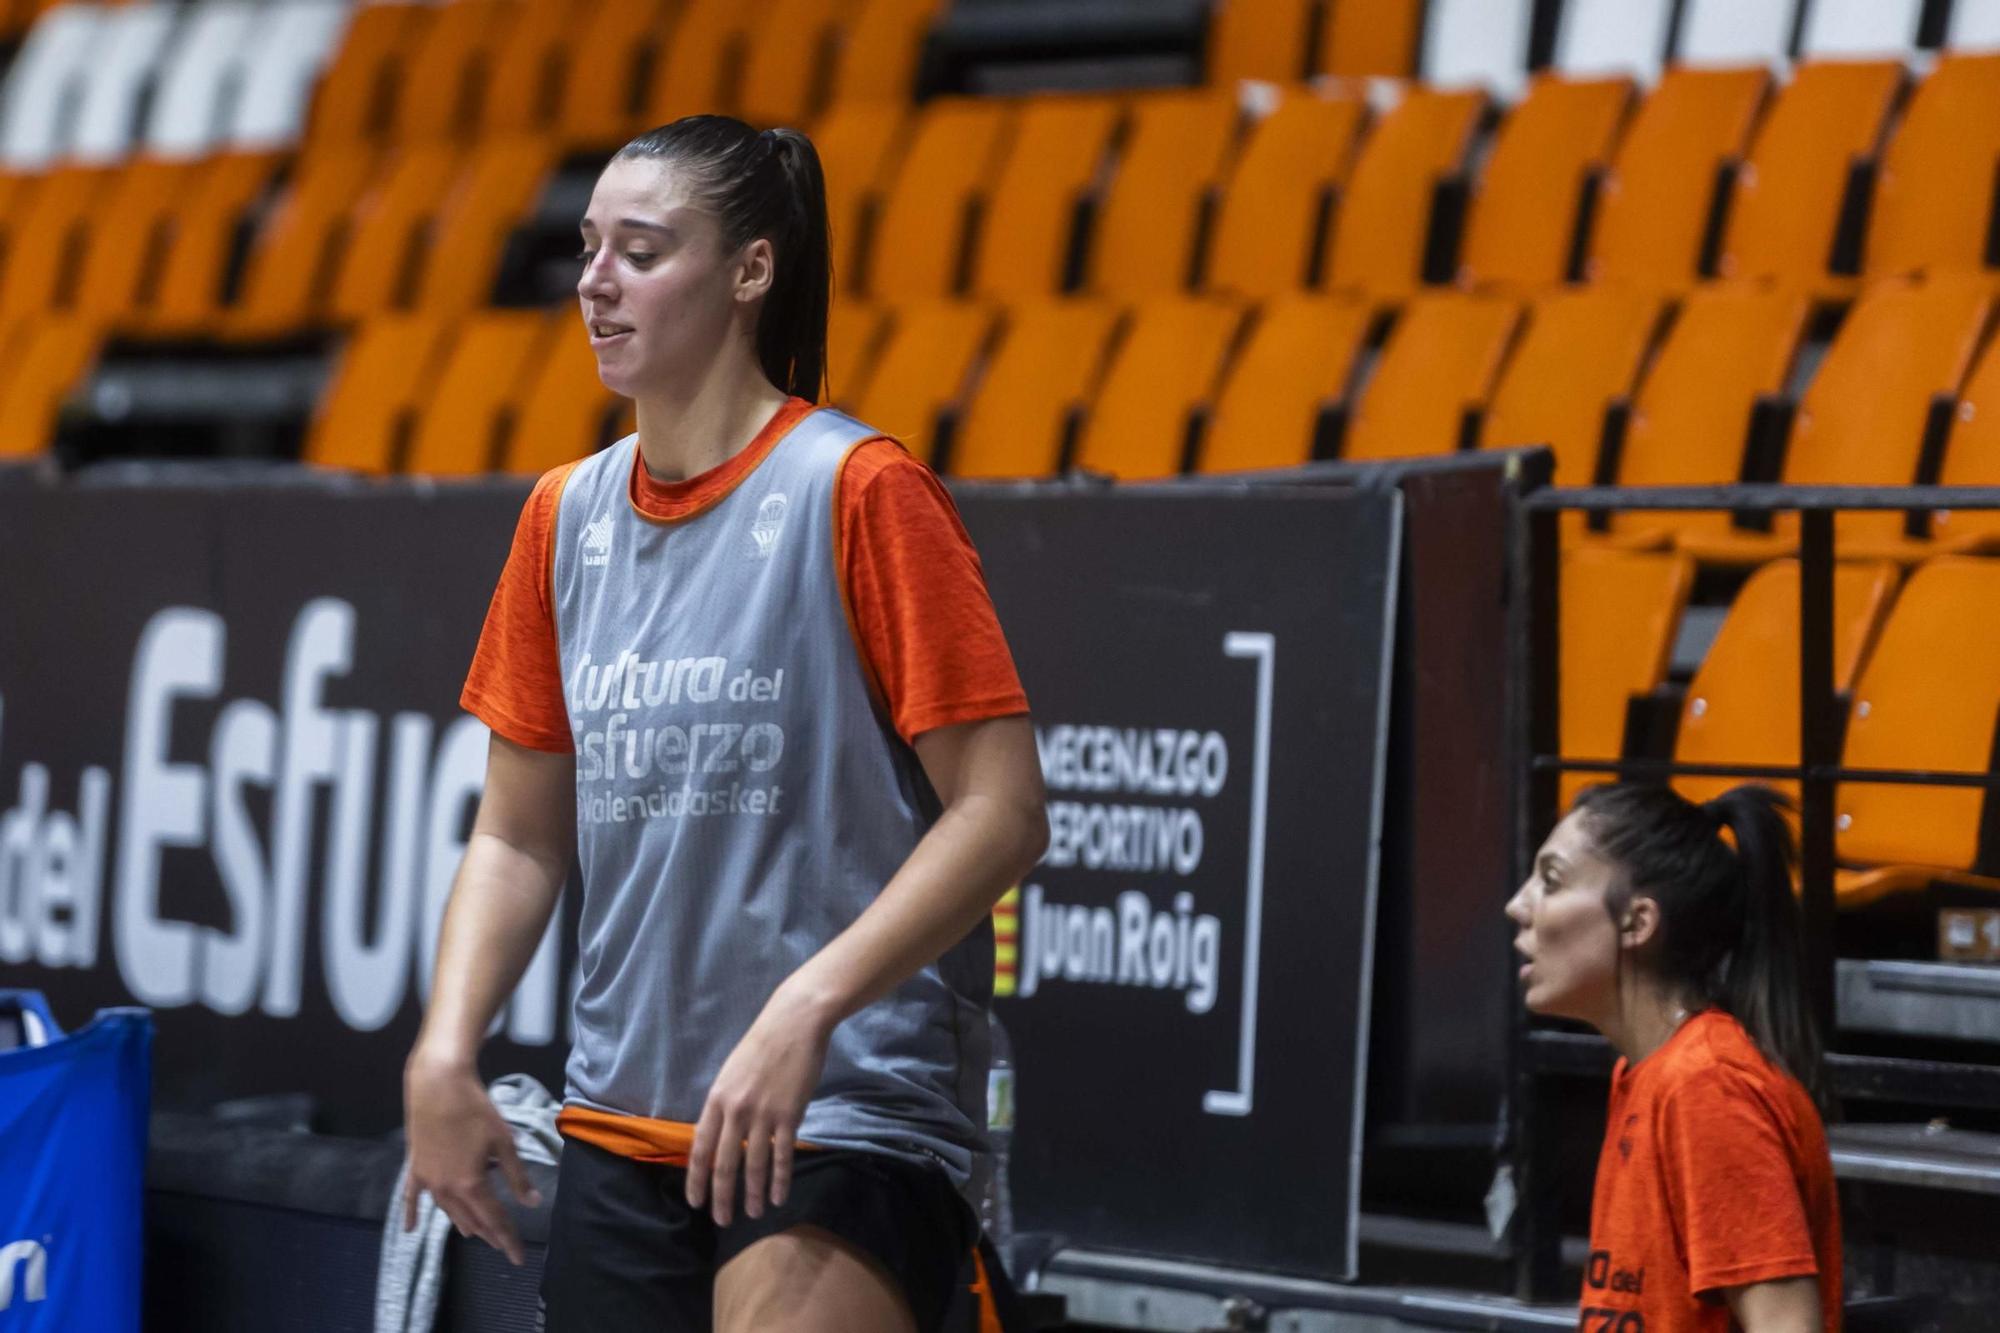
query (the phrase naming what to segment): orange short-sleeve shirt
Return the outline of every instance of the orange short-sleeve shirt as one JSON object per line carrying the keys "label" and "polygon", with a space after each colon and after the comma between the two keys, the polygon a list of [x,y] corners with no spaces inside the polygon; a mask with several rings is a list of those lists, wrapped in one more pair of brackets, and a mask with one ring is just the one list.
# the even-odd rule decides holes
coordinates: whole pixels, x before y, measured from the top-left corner
{"label": "orange short-sleeve shirt", "polygon": [[1597,1169],[1580,1327],[1612,1333],[1725,1333],[1732,1325],[1725,1290],[1771,1280],[1809,1276],[1817,1279],[1826,1330],[1839,1330],[1842,1310],[1841,1246],[1837,1192],[1822,1121],[1805,1088],[1766,1058],[1736,1019],[1718,1009],[1690,1017],[1667,1043],[1634,1067],[1621,1061],[1614,1072],[1606,1136]]}

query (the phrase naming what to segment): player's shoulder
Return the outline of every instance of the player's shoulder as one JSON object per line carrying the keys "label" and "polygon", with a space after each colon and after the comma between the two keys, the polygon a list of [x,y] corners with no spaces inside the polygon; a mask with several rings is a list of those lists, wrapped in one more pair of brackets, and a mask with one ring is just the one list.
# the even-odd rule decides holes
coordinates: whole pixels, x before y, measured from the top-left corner
{"label": "player's shoulder", "polygon": [[842,459],[840,480],[843,491],[852,494],[868,490],[881,481],[892,486],[903,485],[931,486],[936,484],[936,478],[929,466],[913,455],[901,440],[887,433],[877,433],[857,443]]}

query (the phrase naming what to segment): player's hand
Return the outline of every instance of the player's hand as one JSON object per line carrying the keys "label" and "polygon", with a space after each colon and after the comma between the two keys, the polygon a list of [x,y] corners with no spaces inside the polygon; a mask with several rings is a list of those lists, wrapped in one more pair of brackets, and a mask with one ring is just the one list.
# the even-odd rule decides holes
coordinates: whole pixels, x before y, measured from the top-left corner
{"label": "player's hand", "polygon": [[744,1211],[752,1218],[761,1217],[766,1203],[782,1206],[790,1190],[796,1132],[823,1069],[832,1026],[808,1003],[781,986],[724,1063],[705,1100],[690,1156],[686,1196],[691,1208],[708,1206],[717,1225],[727,1225],[734,1215],[735,1191],[739,1167],[744,1180]]}
{"label": "player's hand", "polygon": [[421,1053],[413,1055],[405,1071],[405,1090],[408,1168],[404,1193],[404,1230],[415,1227],[419,1192],[427,1190],[463,1236],[476,1236],[501,1251],[517,1267],[524,1262],[524,1250],[509,1216],[487,1181],[488,1164],[497,1161],[515,1197],[532,1208],[541,1202],[515,1150],[510,1129],[495,1108],[472,1067],[428,1060]]}

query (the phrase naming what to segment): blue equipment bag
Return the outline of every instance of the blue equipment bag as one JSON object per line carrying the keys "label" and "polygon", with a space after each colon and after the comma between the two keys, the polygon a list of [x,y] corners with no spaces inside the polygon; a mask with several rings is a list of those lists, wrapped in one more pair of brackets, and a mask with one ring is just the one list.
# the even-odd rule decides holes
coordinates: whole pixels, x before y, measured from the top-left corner
{"label": "blue equipment bag", "polygon": [[39,992],[0,989],[0,1333],[52,1333],[57,1329],[133,1333],[140,1329],[142,1209],[150,1088],[151,1014],[140,1008],[103,1009],[87,1027],[64,1036]]}

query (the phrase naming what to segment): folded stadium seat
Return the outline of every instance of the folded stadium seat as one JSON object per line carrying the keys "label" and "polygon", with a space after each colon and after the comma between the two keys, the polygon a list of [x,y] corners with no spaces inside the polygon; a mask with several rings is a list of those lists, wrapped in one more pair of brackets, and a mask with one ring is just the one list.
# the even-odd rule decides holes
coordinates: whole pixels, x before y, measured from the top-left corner
{"label": "folded stadium seat", "polygon": [[1671,39],[1676,0],[1567,0],[1558,13],[1551,70],[1571,80],[1626,76],[1648,86],[1658,81]]}
{"label": "folded stadium seat", "polygon": [[1077,448],[1076,467],[1129,480],[1177,476],[1193,456],[1200,420],[1212,404],[1245,314],[1240,306],[1204,298],[1168,296],[1139,303],[1090,408]]}
{"label": "folded stadium seat", "polygon": [[1338,197],[1350,174],[1367,117],[1366,105],[1355,94],[1298,87],[1286,89],[1275,108],[1254,126],[1232,170],[1217,212],[1202,285],[1212,294],[1264,299],[1315,285],[1323,270]]}
{"label": "folded stadium seat", "polygon": [[1400,302],[1414,293],[1423,277],[1428,233],[1436,191],[1447,179],[1463,174],[1488,100],[1478,91],[1445,92],[1413,86],[1367,135],[1340,202],[1325,283],[1327,291],[1385,302]]}
{"label": "folded stadium seat", "polygon": [[164,57],[177,33],[184,6],[144,4],[106,10],[101,17],[80,89],[66,159],[73,165],[109,165],[121,162],[133,152],[148,91],[156,82]]}
{"label": "folded stadium seat", "polygon": [[409,46],[400,74],[388,136],[395,143],[446,140],[462,141],[475,137],[483,123],[483,105],[490,100],[524,100],[530,90],[501,86],[492,80],[493,67],[526,7],[517,0],[456,0],[437,8],[437,16]]}
{"label": "folded stadium seat", "polygon": [[446,194],[466,159],[464,152],[450,142],[414,140],[391,149],[379,174],[350,209],[326,311],[337,320],[360,320],[384,311],[409,308],[421,276],[424,242]]}
{"label": "folded stadium seat", "polygon": [[[1936,279],[1920,285],[1890,278],[1869,286],[1851,311],[1805,393],[1792,427],[1778,479],[1791,484],[1909,485],[1917,481],[1934,399],[1956,397],[1988,321],[1993,298],[1981,285],[1969,280]],[[1704,562],[1741,564],[1791,552],[1797,541],[1798,515],[1778,513],[1768,534],[1728,529],[1682,530],[1679,544]],[[1892,537],[1904,530],[1904,515],[1890,511],[1840,514],[1834,522],[1839,539]]]}
{"label": "folded stadium seat", "polygon": [[614,149],[648,126],[640,125],[644,76],[661,34],[667,32],[666,14],[670,9],[659,0],[604,0],[577,20],[574,53],[565,70],[558,102],[557,132],[567,145],[579,149]]}
{"label": "folded stadium seat", "polygon": [[341,348],[328,385],[318,402],[304,452],[305,462],[377,474],[400,469],[420,405],[432,401],[436,359],[452,330],[450,321],[427,316],[392,313],[374,317],[359,327]]}
{"label": "folded stadium seat", "polygon": [[403,85],[412,78],[412,54],[420,48],[436,17],[451,7],[417,3],[374,3],[358,6],[340,45],[314,93],[304,146],[308,154],[382,140],[391,130]]}
{"label": "folded stadium seat", "polygon": [[434,312],[463,312],[487,304],[509,236],[532,209],[558,159],[555,141],[542,137],[510,136],[483,141],[475,146],[438,207],[424,250],[416,298],[419,308]]}
{"label": "folded stadium seat", "polygon": [[[1622,437],[1613,481],[1620,486],[1683,486],[1729,484],[1741,479],[1758,401],[1781,393],[1787,386],[1811,305],[1803,293],[1727,284],[1696,289],[1686,298],[1642,382]],[[1695,512],[1634,510],[1609,515],[1608,530],[1592,539],[1635,548],[1664,546],[1682,531],[1727,528],[1728,516]]]}
{"label": "folded stadium seat", "polygon": [[1527,86],[1534,0],[1427,0],[1420,51],[1422,79],[1435,88],[1482,87],[1508,103],[1519,97]]}
{"label": "folded stadium seat", "polygon": [[1409,77],[1415,74],[1423,5],[1422,0],[1325,0],[1315,59],[1315,72],[1336,77]]}
{"label": "folded stadium seat", "polygon": [[975,295],[1005,302],[1044,297],[1064,290],[1081,205],[1093,200],[1121,115],[1121,102],[1111,97],[1050,95],[1030,99],[1022,106],[1006,159],[995,181],[976,241],[971,288]]}
{"label": "folded stadium seat", "polygon": [[[1799,763],[1799,679],[1800,571],[1798,561],[1784,558],[1759,568],[1738,592],[1688,688],[1680,710],[1674,748],[1676,763],[1788,765]],[[1837,561],[1833,574],[1834,688],[1842,694],[1850,690],[1890,608],[1898,581],[1898,568],[1888,561]],[[1686,775],[1674,778],[1673,785],[1690,800],[1705,801],[1748,779]],[[1796,782],[1759,779],[1797,800]]]}
{"label": "folded stadium seat", "polygon": [[368,190],[379,156],[375,149],[359,143],[343,147],[329,143],[301,154],[294,162],[294,172],[261,222],[243,268],[238,299],[222,308],[212,330],[224,336],[254,339],[282,335],[320,321],[338,254],[337,240],[355,202]]}
{"label": "folded stadium seat", "polygon": [[889,329],[862,392],[852,399],[854,415],[897,437],[913,455],[942,471],[949,462],[939,446],[946,443],[941,414],[960,410],[976,361],[992,339],[998,312],[982,304],[952,301],[929,301],[900,305],[889,318]]}
{"label": "folded stadium seat", "polygon": [[1747,151],[1752,131],[1772,84],[1769,70],[1759,67],[1703,69],[1677,68],[1668,71],[1643,101],[1629,125],[1600,187],[1584,277],[1591,282],[1627,283],[1680,292],[1699,279],[1703,251],[1725,169],[1733,169]]}
{"label": "folded stadium seat", "polygon": [[167,161],[140,156],[110,174],[90,227],[90,242],[83,252],[74,288],[74,308],[103,322],[130,329],[157,289],[160,271],[182,218],[182,202],[199,193],[211,164],[203,160]]}
{"label": "folded stadium seat", "polygon": [[969,250],[987,201],[987,187],[996,175],[1014,124],[1018,103],[1004,99],[943,97],[927,102],[918,115],[909,146],[883,196],[861,273],[856,274],[871,297],[892,303],[944,298],[961,290],[968,275]]}
{"label": "folded stadium seat", "polygon": [[864,390],[887,315],[880,307],[836,294],[829,311],[828,342],[826,375],[829,401],[851,408]]}
{"label": "folded stadium seat", "polygon": [[655,64],[642,118],[650,125],[660,125],[690,114],[734,114],[738,111],[742,72],[753,29],[765,19],[760,11],[769,7],[741,5],[737,0],[683,0],[676,11]]}
{"label": "folded stadium seat", "polygon": [[[1666,678],[1673,643],[1694,582],[1693,562],[1676,553],[1642,553],[1583,548],[1565,553],[1560,562],[1558,590],[1559,750],[1568,759],[1622,759],[1629,700],[1656,690]],[[1564,772],[1559,783],[1560,807],[1566,810],[1583,787],[1616,779],[1612,772]]]}
{"label": "folded stadium seat", "polygon": [[37,171],[49,167],[67,152],[75,102],[81,97],[106,12],[94,5],[64,5],[39,18],[5,71],[4,88],[0,88],[0,171]]}
{"label": "folded stadium seat", "polygon": [[2000,54],[1948,55],[1918,84],[1883,155],[1868,229],[1864,270],[1871,277],[1936,272],[1991,272],[1994,258],[1990,253],[1996,169],[2000,169]]}
{"label": "folded stadium seat", "polygon": [[941,0],[862,0],[846,29],[831,72],[831,105],[870,101],[906,104],[913,98],[916,67]]}
{"label": "folded stadium seat", "polygon": [[[239,58],[236,70],[223,69],[221,76],[240,80],[221,144],[234,151],[288,149],[301,140],[314,88],[345,33],[353,8],[340,0],[287,0],[282,4],[259,7],[256,22],[237,51]],[[190,8],[194,17],[217,5],[210,0]],[[176,50],[185,46],[193,17],[183,28]],[[154,127],[158,127],[159,105],[155,100]]]}
{"label": "folded stadium seat", "polygon": [[142,301],[131,322],[140,330],[165,335],[189,335],[211,331],[221,319],[225,301],[225,285],[237,237],[256,200],[264,195],[284,159],[272,152],[223,153],[204,159],[199,175],[175,207],[175,218],[164,254],[155,262],[148,260],[151,275],[142,289]]}
{"label": "folded stadium seat", "polygon": [[1293,292],[1263,302],[1251,331],[1228,373],[1198,450],[1197,471],[1211,473],[1300,465],[1319,455],[1331,456],[1337,445],[1337,413],[1346,411],[1349,383],[1375,317],[1367,303]]}
{"label": "folded stadium seat", "polygon": [[[1991,613],[2000,602],[2000,561],[1947,555],[1918,567],[1904,586],[1854,689],[1841,759],[1844,767],[1988,773],[2000,700],[2000,617]],[[2000,891],[2000,881],[1977,874],[1981,818],[1987,794],[1978,789],[1844,782],[1836,795],[1836,853],[1847,866],[1835,879],[1839,906],[1847,910],[1937,882]]]}
{"label": "folded stadium seat", "polygon": [[[1989,340],[1968,378],[1950,428],[1937,481],[1944,486],[2000,486],[2000,351],[2000,340]],[[1917,537],[1894,531],[1847,541],[1842,554],[1870,554],[1912,563],[1943,553],[1985,554],[2000,550],[2000,511],[1973,509],[1942,509],[1929,513],[1926,535]]]}
{"label": "folded stadium seat", "polygon": [[1529,292],[1568,280],[1589,180],[1606,169],[1632,98],[1632,85],[1625,79],[1580,81],[1538,76],[1525,97],[1500,126],[1471,203],[1458,275],[1460,285]]}
{"label": "folded stadium seat", "polygon": [[530,1],[523,5],[491,60],[477,128],[477,138],[552,134],[559,132],[563,94],[579,49],[580,35],[596,22],[599,0],[574,0],[562,5]]}
{"label": "folded stadium seat", "polygon": [[1152,92],[1132,99],[1129,130],[1119,151],[1088,248],[1084,285],[1094,293],[1115,299],[1135,300],[1187,291],[1193,287],[1205,212],[1211,208],[1234,150],[1240,117],[1234,91],[1222,90]]}
{"label": "folded stadium seat", "polygon": [[465,317],[443,360],[442,369],[424,393],[405,471],[431,476],[468,476],[487,473],[505,453],[508,432],[523,413],[525,394],[540,361],[560,358],[563,351],[550,343],[565,340],[589,346],[575,321],[538,310],[491,310]]}
{"label": "folded stadium seat", "polygon": [[104,332],[95,320],[79,315],[51,315],[10,327],[0,348],[0,457],[25,457],[45,453],[54,440],[58,416],[64,401],[77,389],[96,360]]}
{"label": "folded stadium seat", "polygon": [[70,306],[80,274],[82,256],[107,195],[118,175],[116,169],[64,166],[48,170],[9,212],[4,229],[5,264],[0,266],[0,325],[9,325]]}
{"label": "folded stadium seat", "polygon": [[748,47],[743,59],[738,114],[757,126],[806,126],[823,111],[830,95],[832,54],[838,49],[853,8],[849,0],[774,0],[748,32]]}
{"label": "folded stadium seat", "polygon": [[1652,296],[1614,289],[1572,289],[1549,292],[1531,304],[1526,330],[1509,361],[1482,426],[1479,444],[1487,448],[1545,444],[1555,450],[1554,485],[1587,486],[1594,480],[1607,411],[1614,401],[1630,397],[1659,322],[1660,302]]}
{"label": "folded stadium seat", "polygon": [[595,355],[577,322],[564,310],[553,316],[554,332],[533,360],[519,414],[505,441],[503,470],[519,474],[539,474],[565,462],[587,456],[609,442],[625,414],[624,401],[604,387],[598,375]]}
{"label": "folded stadium seat", "polygon": [[824,174],[833,253],[832,264],[835,284],[845,284],[864,259],[870,214],[879,208],[881,194],[906,146],[909,114],[903,106],[885,103],[856,103],[836,106],[811,132]]}
{"label": "folded stadium seat", "polygon": [[1781,92],[1757,131],[1749,160],[1737,177],[1717,271],[1722,277],[1770,279],[1822,293],[1838,293],[1851,284],[1834,272],[1835,252],[1853,163],[1876,155],[1905,73],[1900,61],[1807,63],[1798,67],[1790,84]]}
{"label": "folded stadium seat", "polygon": [[1435,291],[1414,298],[1399,317],[1363,390],[1341,451],[1342,458],[1363,461],[1452,453],[1465,441],[1470,414],[1484,412],[1520,322],[1521,308],[1513,299]]}
{"label": "folded stadium seat", "polygon": [[1204,49],[1204,68],[1209,84],[1230,84],[1241,79],[1256,79],[1282,83],[1300,79],[1308,73],[1308,44],[1314,20],[1315,0],[1218,0],[1211,10]]}
{"label": "folded stadium seat", "polygon": [[1082,409],[1097,390],[1109,346],[1120,322],[1119,309],[1110,303],[1087,299],[1049,299],[1017,303],[1005,316],[1002,335],[972,393],[952,448],[952,474],[965,477],[1043,477],[1056,475],[1062,465],[1065,440]]}

